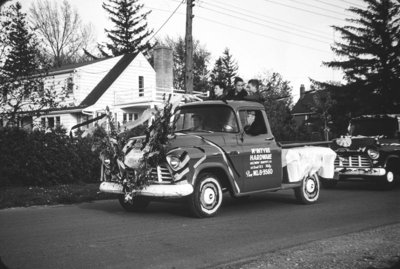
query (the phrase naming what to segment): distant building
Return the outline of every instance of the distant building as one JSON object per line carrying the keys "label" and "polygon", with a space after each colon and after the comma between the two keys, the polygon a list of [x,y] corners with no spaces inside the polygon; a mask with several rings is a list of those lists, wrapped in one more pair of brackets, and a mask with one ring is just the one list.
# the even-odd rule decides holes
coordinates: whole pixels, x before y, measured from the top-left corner
{"label": "distant building", "polygon": [[293,108],[291,112],[294,119],[297,127],[302,125],[307,122],[306,121],[310,119],[310,117],[315,113],[311,110],[311,106],[313,105],[313,93],[316,93],[314,92],[306,92],[305,87],[303,84],[300,87],[300,97],[299,99]]}
{"label": "distant building", "polygon": [[145,109],[162,103],[164,94],[173,93],[173,62],[172,49],[165,47],[157,47],[154,51],[154,69],[141,53],[135,54],[128,54],[110,58],[96,60],[89,62],[65,66],[50,71],[44,81],[44,87],[48,87],[59,93],[66,91],[68,96],[63,99],[57,99],[62,108],[48,110],[39,117],[24,117],[19,125],[30,129],[35,125],[39,124],[44,127],[53,128],[61,125],[69,131],[72,126],[102,114],[108,106],[115,119],[121,123],[137,119]]}
{"label": "distant building", "polygon": [[326,96],[326,91],[306,91],[303,83],[300,88],[300,97],[299,99],[293,108],[291,112],[296,124],[296,127],[304,126],[306,129],[312,136],[310,139],[315,140],[323,140],[323,133],[321,133],[323,123],[320,118],[312,109],[315,104],[315,98],[320,98]]}

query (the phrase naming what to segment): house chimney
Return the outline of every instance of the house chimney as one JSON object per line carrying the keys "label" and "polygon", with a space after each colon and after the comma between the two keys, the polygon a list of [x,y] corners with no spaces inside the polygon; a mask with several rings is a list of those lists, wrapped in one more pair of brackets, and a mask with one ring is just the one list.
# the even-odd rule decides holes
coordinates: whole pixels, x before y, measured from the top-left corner
{"label": "house chimney", "polygon": [[157,46],[154,50],[154,67],[156,74],[156,90],[169,90],[173,88],[173,52],[171,48],[164,46]]}
{"label": "house chimney", "polygon": [[305,88],[304,84],[301,84],[300,89],[300,98],[304,97],[305,93]]}

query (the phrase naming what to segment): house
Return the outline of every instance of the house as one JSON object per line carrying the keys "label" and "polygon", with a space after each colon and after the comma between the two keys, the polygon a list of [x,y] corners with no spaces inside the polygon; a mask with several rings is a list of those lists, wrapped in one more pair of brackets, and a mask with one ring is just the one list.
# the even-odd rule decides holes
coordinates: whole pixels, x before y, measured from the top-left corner
{"label": "house", "polygon": [[300,87],[300,97],[299,99],[293,108],[291,112],[294,119],[297,127],[302,125],[306,123],[311,117],[314,113],[311,109],[311,107],[313,104],[313,96],[315,92],[306,92],[305,87],[303,84]]}
{"label": "house", "polygon": [[303,83],[300,88],[300,97],[291,112],[294,120],[295,120],[296,127],[305,127],[306,132],[311,133],[311,140],[322,140],[323,138],[328,139],[329,135],[328,118],[323,119],[321,114],[317,114],[315,110],[320,110],[320,111],[328,109],[329,105],[328,91],[322,90],[317,91],[313,90],[306,92]]}
{"label": "house", "polygon": [[154,51],[154,69],[141,53],[123,55],[111,58],[97,60],[89,62],[65,66],[50,71],[44,81],[44,87],[48,87],[58,93],[67,92],[66,97],[56,97],[60,104],[60,108],[49,110],[44,114],[35,118],[24,118],[22,125],[31,127],[39,125],[51,128],[62,125],[68,131],[75,125],[93,118],[103,113],[108,106],[115,120],[121,123],[137,119],[146,108],[162,104],[164,94],[173,92],[173,62],[172,49],[165,47],[156,47]]}

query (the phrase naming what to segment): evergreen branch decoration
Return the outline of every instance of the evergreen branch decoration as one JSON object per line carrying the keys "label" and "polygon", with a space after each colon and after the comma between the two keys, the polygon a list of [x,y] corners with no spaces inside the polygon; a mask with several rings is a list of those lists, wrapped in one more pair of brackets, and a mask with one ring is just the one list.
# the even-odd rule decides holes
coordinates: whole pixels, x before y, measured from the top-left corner
{"label": "evergreen branch decoration", "polygon": [[[102,162],[106,169],[107,180],[122,183],[126,192],[132,194],[127,196],[131,198],[136,190],[140,190],[151,183],[150,182],[155,179],[151,176],[152,168],[155,168],[165,161],[166,155],[165,147],[168,142],[169,136],[172,132],[171,120],[173,109],[173,105],[170,101],[170,96],[165,102],[162,108],[157,108],[153,116],[152,123],[145,129],[145,138],[140,147],[141,156],[139,160],[139,165],[135,169],[133,177],[129,176],[133,170],[124,163],[126,155],[129,151],[134,149],[134,145],[127,143],[132,136],[126,135],[126,130],[121,130],[114,120],[107,106],[105,121],[97,127],[93,134],[94,138],[93,151],[98,151]],[[139,151],[138,147],[136,150]]]}

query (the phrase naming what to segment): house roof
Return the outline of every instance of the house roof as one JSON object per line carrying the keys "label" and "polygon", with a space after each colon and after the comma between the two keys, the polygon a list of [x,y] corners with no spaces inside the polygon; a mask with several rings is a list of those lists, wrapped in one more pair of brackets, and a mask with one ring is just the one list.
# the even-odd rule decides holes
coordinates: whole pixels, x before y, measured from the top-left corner
{"label": "house roof", "polygon": [[85,107],[90,106],[96,103],[97,101],[106,91],[114,82],[121,74],[126,68],[136,57],[138,53],[134,54],[125,54],[115,65],[103,78],[80,104],[79,107]]}
{"label": "house roof", "polygon": [[60,67],[49,70],[49,74],[57,74],[70,72],[78,68],[95,63],[110,59],[111,58],[103,58],[99,59],[96,59],[91,61],[79,63],[64,65]]}
{"label": "house roof", "polygon": [[326,91],[321,90],[319,91],[313,91],[305,92],[305,94],[299,99],[295,105],[292,110],[292,114],[309,114],[313,113],[310,108],[311,107],[313,106],[314,102],[313,97],[314,99],[314,95],[318,93],[319,94],[325,95],[326,93]]}

